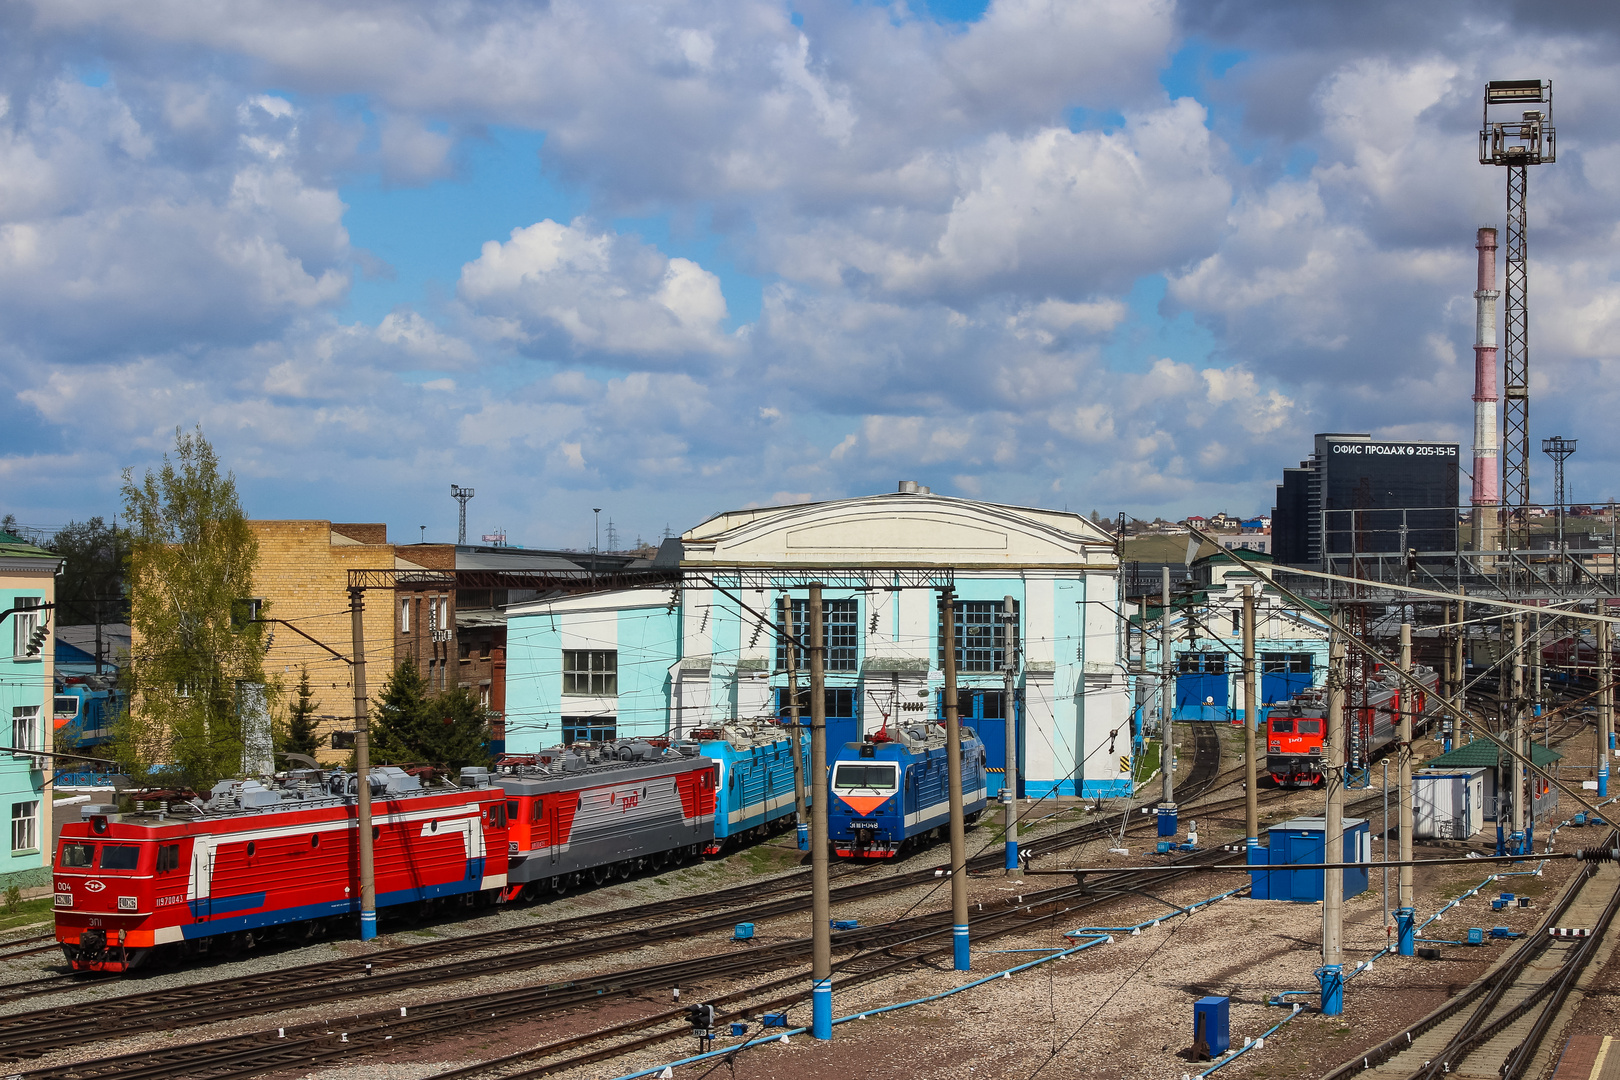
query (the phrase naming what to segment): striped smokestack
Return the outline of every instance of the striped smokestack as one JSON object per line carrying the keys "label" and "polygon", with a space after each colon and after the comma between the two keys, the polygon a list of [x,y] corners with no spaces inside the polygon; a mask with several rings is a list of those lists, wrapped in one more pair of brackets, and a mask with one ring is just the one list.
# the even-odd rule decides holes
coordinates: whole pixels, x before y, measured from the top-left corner
{"label": "striped smokestack", "polygon": [[1499,487],[1497,408],[1498,403],[1496,304],[1500,293],[1495,289],[1496,269],[1497,229],[1479,228],[1477,235],[1478,269],[1476,300],[1476,338],[1474,346],[1476,365],[1472,493],[1474,546],[1476,551],[1495,547],[1497,508],[1500,502]]}

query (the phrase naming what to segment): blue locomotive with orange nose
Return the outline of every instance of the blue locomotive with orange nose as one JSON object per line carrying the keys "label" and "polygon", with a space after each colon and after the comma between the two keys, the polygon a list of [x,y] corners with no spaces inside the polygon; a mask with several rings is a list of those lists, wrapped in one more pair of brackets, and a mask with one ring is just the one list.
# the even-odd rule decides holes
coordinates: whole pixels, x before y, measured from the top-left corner
{"label": "blue locomotive with orange nose", "polygon": [[[937,723],[911,723],[869,734],[863,741],[847,743],[832,762],[828,779],[828,823],[830,837],[838,856],[856,858],[894,858],[932,837],[944,836],[949,824],[948,750],[945,727]],[[975,820],[988,804],[985,746],[972,728],[961,728],[961,764],[964,812],[969,822]]]}

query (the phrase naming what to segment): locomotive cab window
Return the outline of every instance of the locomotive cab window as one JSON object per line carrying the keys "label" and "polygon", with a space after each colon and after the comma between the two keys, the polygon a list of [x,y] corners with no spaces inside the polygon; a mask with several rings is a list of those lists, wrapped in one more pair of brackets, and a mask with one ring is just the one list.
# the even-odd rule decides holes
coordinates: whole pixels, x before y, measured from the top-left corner
{"label": "locomotive cab window", "polygon": [[506,805],[503,803],[491,807],[489,814],[489,823],[492,828],[505,828],[507,824]]}
{"label": "locomotive cab window", "polygon": [[158,846],[156,862],[156,872],[161,873],[169,872],[179,868],[179,844],[167,844]]}
{"label": "locomotive cab window", "polygon": [[134,845],[120,845],[108,844],[103,846],[100,868],[104,870],[133,870],[137,868],[141,849]]}
{"label": "locomotive cab window", "polygon": [[60,865],[64,868],[88,868],[92,866],[97,845],[91,844],[65,843],[62,847]]}
{"label": "locomotive cab window", "polygon": [[1294,720],[1290,719],[1274,719],[1272,722],[1272,731],[1277,734],[1294,733]]}
{"label": "locomotive cab window", "polygon": [[1321,721],[1317,720],[1302,720],[1298,720],[1298,729],[1300,734],[1321,734]]}
{"label": "locomotive cab window", "polygon": [[896,790],[898,778],[898,766],[891,763],[857,764],[840,762],[835,769],[833,787],[841,789],[862,789],[884,791]]}

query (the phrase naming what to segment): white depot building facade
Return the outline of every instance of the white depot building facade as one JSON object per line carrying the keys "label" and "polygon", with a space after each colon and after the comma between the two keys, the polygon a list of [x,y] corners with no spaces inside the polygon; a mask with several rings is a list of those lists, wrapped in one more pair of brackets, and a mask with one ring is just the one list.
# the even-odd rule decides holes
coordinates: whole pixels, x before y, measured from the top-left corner
{"label": "white depot building facade", "polygon": [[[679,584],[538,600],[508,608],[507,753],[521,754],[571,740],[686,734],[720,721],[785,714],[789,665],[783,621],[791,603],[796,633],[808,632],[808,585],[822,582],[829,747],[898,721],[942,717],[944,595],[952,590],[961,714],[985,739],[994,793],[1004,761],[1007,665],[1013,666],[1022,788],[1027,795],[1116,796],[1130,792],[1131,711],[1122,651],[1118,559],[1112,538],[1078,514],[939,496],[909,481],[893,494],[723,513],[680,537]],[[1004,614],[1004,597],[1014,601],[1011,623]]]}

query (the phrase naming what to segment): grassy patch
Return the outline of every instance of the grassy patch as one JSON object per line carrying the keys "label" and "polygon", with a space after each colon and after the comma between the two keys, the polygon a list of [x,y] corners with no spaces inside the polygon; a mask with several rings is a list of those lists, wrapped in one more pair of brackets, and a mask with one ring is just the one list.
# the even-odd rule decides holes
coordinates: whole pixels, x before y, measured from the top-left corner
{"label": "grassy patch", "polygon": [[1141,783],[1148,779],[1159,767],[1160,753],[1160,742],[1150,740],[1146,744],[1142,753],[1137,759],[1133,776],[1133,782]]}
{"label": "grassy patch", "polygon": [[0,930],[12,928],[50,920],[53,916],[54,897],[43,897],[37,899],[21,901],[11,911],[0,906]]}
{"label": "grassy patch", "polygon": [[1479,885],[1480,879],[1471,877],[1456,880],[1448,883],[1441,887],[1439,895],[1442,899],[1449,900],[1458,897]]}

